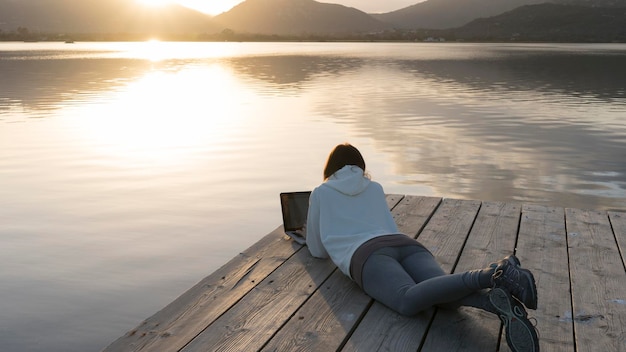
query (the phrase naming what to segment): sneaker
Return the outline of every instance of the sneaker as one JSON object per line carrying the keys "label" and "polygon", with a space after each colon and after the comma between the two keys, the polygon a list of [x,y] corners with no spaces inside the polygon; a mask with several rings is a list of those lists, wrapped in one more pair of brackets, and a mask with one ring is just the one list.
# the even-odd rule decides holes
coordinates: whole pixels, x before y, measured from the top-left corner
{"label": "sneaker", "polygon": [[491,290],[489,294],[490,301],[495,308],[503,324],[507,343],[512,352],[539,352],[539,341],[536,329],[527,317],[526,311],[521,303],[512,297],[506,289],[497,287]]}
{"label": "sneaker", "polygon": [[526,307],[533,310],[537,309],[537,290],[535,280],[533,275],[529,270],[521,268],[519,259],[513,255],[511,255],[494,264],[494,273],[492,277],[493,281],[495,287],[504,287],[515,297],[521,301]]}

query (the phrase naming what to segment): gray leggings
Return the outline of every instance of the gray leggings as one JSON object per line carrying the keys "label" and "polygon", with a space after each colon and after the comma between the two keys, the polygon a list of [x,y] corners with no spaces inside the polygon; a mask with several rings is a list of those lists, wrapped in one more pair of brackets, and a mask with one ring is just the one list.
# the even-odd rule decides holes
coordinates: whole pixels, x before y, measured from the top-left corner
{"label": "gray leggings", "polygon": [[456,308],[460,306],[470,306],[482,309],[490,312],[494,312],[485,290],[491,287],[488,283],[492,274],[489,269],[471,271],[455,274],[446,274],[429,251],[421,246],[399,246],[397,247],[384,247],[373,252],[367,259],[363,267],[362,276],[363,290],[371,297],[402,315],[411,316],[431,307],[436,306],[444,308]]}

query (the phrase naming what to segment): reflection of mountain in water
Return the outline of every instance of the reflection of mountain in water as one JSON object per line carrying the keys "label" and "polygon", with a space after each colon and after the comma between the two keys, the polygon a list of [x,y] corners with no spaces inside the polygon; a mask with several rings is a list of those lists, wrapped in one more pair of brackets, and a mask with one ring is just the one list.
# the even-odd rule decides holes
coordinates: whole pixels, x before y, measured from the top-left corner
{"label": "reflection of mountain in water", "polygon": [[410,71],[433,76],[440,80],[451,80],[481,90],[502,89],[512,91],[556,92],[574,96],[585,95],[608,101],[626,98],[626,91],[622,82],[615,77],[626,77],[626,67],[623,55],[599,55],[589,54],[579,55],[559,52],[547,54],[531,55],[525,52],[518,55],[508,55],[501,58],[466,60],[405,61],[400,64],[401,68]]}
{"label": "reflection of mountain in water", "polygon": [[481,90],[502,89],[516,91],[533,91],[554,92],[574,95],[589,95],[604,100],[622,99],[626,97],[626,90],[619,77],[626,77],[626,66],[622,64],[624,55],[607,55],[603,53],[574,55],[570,53],[557,52],[546,55],[529,55],[527,50],[517,55],[504,55],[500,58],[461,60],[378,60],[355,57],[311,56],[268,56],[237,58],[230,59],[229,63],[237,72],[265,81],[278,88],[300,88],[302,83],[321,77],[343,75],[350,73],[366,64],[375,64],[390,65],[406,71],[430,77],[438,81],[451,80]]}
{"label": "reflection of mountain in water", "polygon": [[269,84],[273,88],[282,91],[289,89],[302,89],[309,81],[320,78],[340,75],[352,72],[362,66],[364,59],[356,58],[345,58],[329,56],[301,56],[292,55],[288,56],[259,56],[253,57],[233,58],[228,60],[229,65],[238,73]]}
{"label": "reflection of mountain in water", "polygon": [[547,199],[556,199],[549,194],[556,191],[565,204],[588,204],[593,208],[612,203],[606,199],[626,196],[626,167],[621,160],[625,154],[623,117],[625,92],[620,80],[614,77],[624,77],[623,55],[552,53],[533,55],[525,53],[484,58],[453,60],[415,60],[380,58],[262,57],[237,60],[233,64],[236,69],[279,89],[296,89],[301,92],[310,85],[318,97],[314,104],[318,114],[339,122],[352,124],[363,136],[373,139],[378,148],[392,156],[398,174],[406,175],[406,184],[429,184],[441,194],[471,198],[541,202]]}
{"label": "reflection of mountain in water", "polygon": [[19,60],[0,60],[0,71],[3,75],[0,85],[4,109],[8,109],[5,104],[22,109],[33,110],[43,110],[56,109],[63,101],[76,99],[77,96],[98,95],[110,90],[116,86],[140,76],[146,72],[150,67],[140,60],[87,59],[21,59]]}
{"label": "reflection of mountain in water", "polygon": [[191,62],[187,60],[168,60],[160,62],[154,62],[144,59],[114,58],[103,58],[100,52],[94,54],[97,58],[91,58],[88,53],[80,52],[73,57],[71,52],[37,52],[11,52],[11,57],[2,57],[0,51],[0,71],[2,75],[0,82],[0,114],[7,113],[12,109],[19,111],[27,111],[31,117],[39,112],[44,112],[64,107],[64,102],[71,102],[92,100],[99,101],[106,98],[107,94],[117,88],[137,80],[148,73],[156,71],[165,71],[172,72],[183,68]]}
{"label": "reflection of mountain in water", "polygon": [[[0,70],[3,74],[3,78],[0,82],[3,102],[0,106],[0,112],[16,106],[30,111],[56,109],[66,100],[74,100],[78,96],[102,96],[116,87],[135,80],[156,69],[172,70],[179,66],[184,67],[188,62],[178,63],[174,60],[157,63],[139,59],[86,58],[82,57],[76,58],[58,57],[53,54],[42,54],[29,57],[27,52],[21,53],[13,52],[10,59],[0,60]],[[223,61],[241,76],[261,81],[269,85],[265,92],[280,91],[282,95],[291,90],[297,91],[305,87],[307,82],[324,77],[335,76],[356,70],[361,65],[363,60],[356,58],[344,58],[317,56],[253,56],[251,57],[228,58]],[[218,62],[213,60],[194,60],[194,64],[201,65]]]}

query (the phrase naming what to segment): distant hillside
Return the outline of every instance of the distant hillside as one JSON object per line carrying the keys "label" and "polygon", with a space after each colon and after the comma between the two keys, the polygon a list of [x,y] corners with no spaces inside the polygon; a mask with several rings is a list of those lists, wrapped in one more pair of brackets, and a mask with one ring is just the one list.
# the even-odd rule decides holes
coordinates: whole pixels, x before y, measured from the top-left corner
{"label": "distant hillside", "polygon": [[476,20],[464,26],[453,30],[456,39],[505,41],[514,40],[522,41],[603,42],[626,42],[626,7],[617,8],[576,6],[549,4],[534,5],[524,6],[501,15],[489,18]]}
{"label": "distant hillside", "polygon": [[335,4],[321,3],[311,0],[247,0],[227,12],[215,17],[216,22],[229,29],[239,32],[285,35],[320,34],[334,34],[359,33],[382,30],[390,26],[375,19],[369,15],[357,9]]}
{"label": "distant hillside", "polygon": [[377,19],[392,24],[397,27],[415,29],[423,28],[434,29],[441,29],[458,27],[468,23],[474,19],[498,15],[524,5],[540,3],[546,2],[546,0],[429,0],[399,10],[383,14],[379,14],[371,15]]}
{"label": "distant hillside", "polygon": [[594,7],[610,7],[615,8],[626,7],[626,0],[429,0],[408,7],[384,14],[372,14],[373,17],[393,25],[398,28],[413,29],[443,29],[460,27],[476,19],[496,16],[526,5],[549,3],[568,5]]}
{"label": "distant hillside", "polygon": [[547,3],[551,3],[563,5],[583,6],[590,7],[602,7],[617,8],[626,7],[626,0],[551,0],[549,1],[544,1]]}
{"label": "distant hillside", "polygon": [[22,26],[32,31],[48,32],[87,33],[193,33],[219,30],[212,24],[210,16],[178,5],[169,5],[163,8],[152,8],[141,5],[137,2],[128,0],[0,0],[0,30],[7,31],[13,31]]}

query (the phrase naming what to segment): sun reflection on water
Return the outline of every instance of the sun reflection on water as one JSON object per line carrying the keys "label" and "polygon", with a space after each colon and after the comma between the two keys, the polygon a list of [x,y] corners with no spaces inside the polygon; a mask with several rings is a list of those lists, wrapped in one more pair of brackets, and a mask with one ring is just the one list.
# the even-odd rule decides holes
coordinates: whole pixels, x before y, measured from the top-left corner
{"label": "sun reflection on water", "polygon": [[232,92],[238,89],[239,99],[242,92],[233,78],[222,66],[216,65],[174,72],[154,71],[111,93],[113,96],[103,104],[79,106],[73,114],[78,120],[72,121],[73,129],[93,151],[123,163],[140,162],[160,165],[179,164],[192,157],[190,152],[223,145],[225,140],[232,137],[240,128],[244,114],[237,113],[237,103]]}

